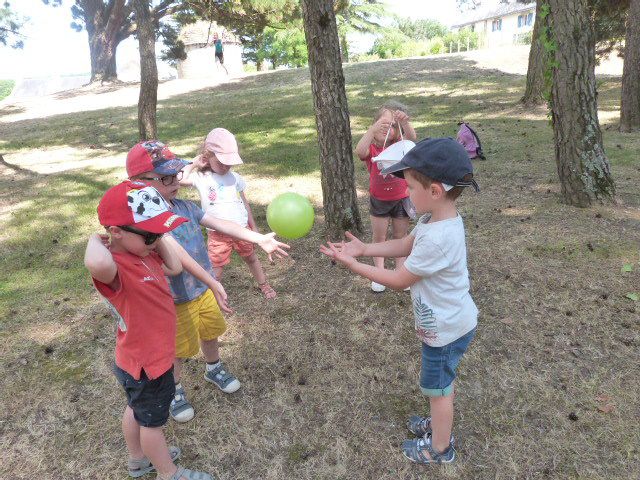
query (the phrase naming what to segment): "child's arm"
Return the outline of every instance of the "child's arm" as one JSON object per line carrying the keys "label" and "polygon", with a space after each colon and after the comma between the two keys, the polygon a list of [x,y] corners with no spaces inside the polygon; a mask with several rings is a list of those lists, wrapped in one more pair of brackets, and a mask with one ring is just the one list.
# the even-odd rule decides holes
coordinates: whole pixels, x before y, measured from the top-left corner
{"label": "child's arm", "polygon": [[387,132],[390,126],[388,121],[383,120],[383,118],[379,118],[374,124],[372,124],[363,136],[359,141],[355,149],[356,153],[361,160],[365,160],[370,154],[369,146],[374,142],[374,136],[377,130]]}
{"label": "child's arm", "polygon": [[250,206],[243,191],[240,191],[240,196],[243,202],[248,214],[248,227],[255,232],[258,232],[258,230],[255,223]]}
{"label": "child's arm", "polygon": [[258,244],[268,255],[269,261],[272,261],[272,254],[276,254],[276,257],[281,258],[288,255],[285,249],[290,249],[289,245],[283,243],[275,240],[275,233],[261,234],[243,227],[231,221],[215,218],[206,212],[199,223],[207,228],[216,230],[232,237]]}
{"label": "child's arm", "polygon": [[402,129],[403,134],[404,138],[413,141],[417,139],[416,133],[413,127],[410,122],[409,117],[405,112],[399,110],[394,112],[394,116],[395,120],[399,125]]}
{"label": "child's arm", "polygon": [[155,249],[163,261],[162,267],[166,276],[174,276],[180,274],[182,271],[182,265],[176,252],[170,243],[167,235],[160,238]]}
{"label": "child's arm", "polygon": [[355,273],[372,281],[379,283],[395,290],[402,290],[412,285],[422,278],[411,273],[403,266],[395,270],[389,270],[358,262],[356,258],[346,253],[341,245],[329,243],[327,246],[321,246],[320,251],[324,254],[343,264],[350,270]]}
{"label": "child's arm", "polygon": [[108,236],[95,233],[89,237],[84,258],[84,263],[93,278],[103,283],[116,290],[114,283],[118,272],[117,265],[113,259],[111,253],[104,243],[108,240]]}
{"label": "child's arm", "polygon": [[203,161],[202,160],[202,155],[198,155],[200,156],[195,157],[192,163],[184,167],[182,171],[183,172],[183,176],[179,183],[180,186],[193,186],[193,177],[191,176],[195,168],[201,166]]}
{"label": "child's arm", "polygon": [[414,236],[408,235],[399,239],[394,239],[378,243],[365,243],[361,241],[356,237],[347,231],[345,235],[349,242],[327,243],[334,246],[347,255],[356,258],[361,256],[394,258],[401,257],[405,257],[409,255],[413,246]]}
{"label": "child's arm", "polygon": [[212,276],[195,260],[189,254],[171,235],[167,235],[165,239],[173,248],[184,269],[207,286],[213,293],[221,310],[228,313],[233,313],[233,310],[229,307],[226,292],[221,284]]}

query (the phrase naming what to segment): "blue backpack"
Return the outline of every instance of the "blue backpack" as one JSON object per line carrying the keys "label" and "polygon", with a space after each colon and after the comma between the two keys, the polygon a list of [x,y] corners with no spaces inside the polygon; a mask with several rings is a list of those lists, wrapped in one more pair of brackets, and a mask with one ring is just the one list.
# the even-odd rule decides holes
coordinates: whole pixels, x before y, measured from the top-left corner
{"label": "blue backpack", "polygon": [[465,122],[459,122],[459,129],[457,133],[456,140],[464,147],[468,154],[470,159],[479,158],[483,160],[487,160],[483,153],[480,140],[476,132]]}

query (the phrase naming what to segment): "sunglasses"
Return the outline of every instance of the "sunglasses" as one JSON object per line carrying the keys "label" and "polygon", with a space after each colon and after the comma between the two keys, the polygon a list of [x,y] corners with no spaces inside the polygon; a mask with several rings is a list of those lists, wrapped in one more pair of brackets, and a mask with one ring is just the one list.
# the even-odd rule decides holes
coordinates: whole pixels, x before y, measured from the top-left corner
{"label": "sunglasses", "polygon": [[151,245],[160,238],[163,234],[149,232],[138,230],[134,228],[127,226],[119,226],[119,228],[123,230],[143,237],[145,245]]}

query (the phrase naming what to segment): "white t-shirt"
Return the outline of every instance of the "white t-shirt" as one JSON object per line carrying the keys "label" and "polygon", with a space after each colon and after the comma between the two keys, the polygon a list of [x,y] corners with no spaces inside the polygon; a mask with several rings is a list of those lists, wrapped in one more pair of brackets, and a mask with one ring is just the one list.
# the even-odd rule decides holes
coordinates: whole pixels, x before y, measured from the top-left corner
{"label": "white t-shirt", "polygon": [[202,209],[213,217],[232,221],[243,227],[247,227],[248,223],[248,213],[240,195],[246,188],[246,183],[240,175],[232,171],[228,171],[225,175],[220,175],[211,171],[204,172],[196,172],[193,180],[193,184],[198,190],[200,196]]}
{"label": "white t-shirt", "polygon": [[408,271],[423,278],[410,287],[415,320],[416,333],[420,340],[430,346],[439,347],[444,346],[458,339],[473,329],[477,324],[478,310],[469,292],[470,285],[467,264],[464,226],[461,216],[431,223],[428,214],[421,217],[411,233],[415,238],[411,252],[404,264]]}

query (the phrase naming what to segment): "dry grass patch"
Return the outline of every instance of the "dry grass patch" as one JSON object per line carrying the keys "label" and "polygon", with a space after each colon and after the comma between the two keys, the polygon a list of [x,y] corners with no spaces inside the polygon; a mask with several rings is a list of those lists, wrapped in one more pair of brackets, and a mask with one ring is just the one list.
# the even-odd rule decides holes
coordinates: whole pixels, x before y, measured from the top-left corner
{"label": "dry grass patch", "polygon": [[[482,193],[462,195],[459,209],[465,220],[473,294],[481,313],[478,335],[461,365],[454,430],[459,446],[459,461],[450,467],[425,469],[408,463],[399,452],[407,414],[427,411],[417,384],[420,347],[412,331],[409,296],[405,293],[372,294],[367,282],[330,263],[316,251],[323,238],[317,151],[307,70],[253,76],[237,83],[165,99],[159,113],[162,136],[187,156],[197,152],[196,141],[214,126],[223,125],[237,134],[258,222],[265,230],[264,211],[271,198],[287,189],[310,195],[317,208],[316,225],[308,237],[292,242],[291,258],[265,268],[279,296],[273,303],[264,301],[243,263],[236,259],[225,271],[224,283],[236,311],[223,338],[222,357],[243,384],[240,391],[228,397],[204,382],[201,358],[187,362],[183,380],[196,412],[195,420],[183,425],[168,423],[167,438],[183,448],[183,464],[215,473],[221,479],[418,479],[544,479],[640,478],[637,419],[640,412],[640,317],[637,303],[624,295],[640,291],[639,137],[616,132],[613,116],[603,122],[605,143],[617,184],[619,204],[578,209],[561,204],[553,159],[552,133],[543,109],[530,112],[514,106],[525,83],[521,76],[477,68],[471,60],[457,57],[352,64],[345,69],[356,140],[390,91],[409,106],[420,136],[454,135],[458,118],[471,118],[482,139],[489,160],[475,163]],[[125,479],[125,449],[120,430],[123,397],[111,372],[114,322],[94,292],[81,263],[86,236],[97,227],[94,208],[103,190],[123,176],[124,155],[135,137],[135,123],[126,123],[136,108],[124,106],[114,109],[3,123],[0,145],[13,166],[2,166],[0,206],[4,229],[0,242],[0,357],[3,418],[0,422],[1,479],[44,478]],[[61,154],[50,165],[81,161],[85,152],[95,165],[44,174],[47,158],[34,151],[47,145]],[[601,85],[600,106],[615,110],[619,95],[619,79],[609,78]],[[366,171],[356,165],[361,212],[367,216]],[[631,273],[620,271],[625,263],[633,266]]]}

